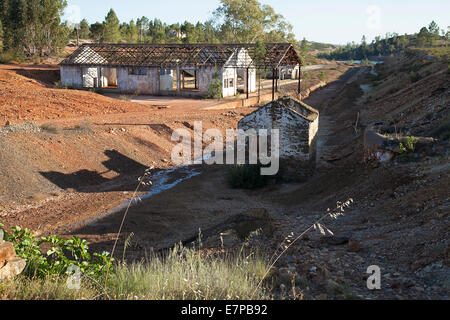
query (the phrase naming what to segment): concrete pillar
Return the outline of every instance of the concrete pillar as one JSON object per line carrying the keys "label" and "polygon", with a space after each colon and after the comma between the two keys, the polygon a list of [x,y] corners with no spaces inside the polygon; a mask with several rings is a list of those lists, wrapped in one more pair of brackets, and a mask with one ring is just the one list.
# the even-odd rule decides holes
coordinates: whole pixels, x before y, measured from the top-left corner
{"label": "concrete pillar", "polygon": [[180,68],[178,65],[176,69],[177,75],[177,93],[180,94],[181,94],[181,81]]}

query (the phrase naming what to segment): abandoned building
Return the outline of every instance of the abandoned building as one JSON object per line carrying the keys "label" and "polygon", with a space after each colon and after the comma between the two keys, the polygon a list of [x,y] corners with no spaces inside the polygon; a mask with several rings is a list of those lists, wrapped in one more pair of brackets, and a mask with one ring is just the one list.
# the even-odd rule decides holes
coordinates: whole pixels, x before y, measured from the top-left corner
{"label": "abandoned building", "polygon": [[[239,91],[248,94],[257,91],[256,78],[256,69],[270,69],[276,72],[282,67],[294,67],[300,64],[300,58],[291,44],[286,43],[265,44],[265,52],[262,57],[255,44],[208,45],[195,44],[166,44],[162,45],[150,44],[84,44],[71,55],[60,63],[61,81],[63,85],[77,89],[101,88],[115,92],[136,94],[159,95],[206,96],[212,83],[217,83],[221,89],[223,98],[236,95]],[[276,90],[274,80],[272,92]]]}
{"label": "abandoned building", "polygon": [[238,128],[244,130],[253,129],[258,130],[263,129],[267,129],[270,135],[270,129],[278,129],[280,138],[280,163],[283,167],[284,174],[295,180],[301,180],[309,175],[315,167],[316,157],[317,134],[319,126],[319,112],[308,105],[302,102],[289,97],[283,97],[275,101],[269,103],[243,118],[238,124]]}

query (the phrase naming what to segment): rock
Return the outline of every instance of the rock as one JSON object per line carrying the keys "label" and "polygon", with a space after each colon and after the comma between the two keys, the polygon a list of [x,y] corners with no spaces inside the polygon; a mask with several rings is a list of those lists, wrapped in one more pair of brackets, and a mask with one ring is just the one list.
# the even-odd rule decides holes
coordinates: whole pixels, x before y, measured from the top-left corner
{"label": "rock", "polygon": [[339,289],[340,288],[339,284],[332,280],[333,279],[328,279],[328,281],[326,283],[326,287],[329,292],[333,292]]}
{"label": "rock", "polygon": [[332,236],[326,236],[321,239],[327,243],[333,245],[343,245],[348,243],[351,237],[351,235],[342,233],[344,234]]}
{"label": "rock", "polygon": [[236,217],[239,222],[235,225],[235,229],[240,239],[244,241],[251,233],[259,229],[261,229],[264,235],[272,237],[274,231],[273,220],[270,216],[269,212],[263,208],[258,209],[251,209]]}
{"label": "rock", "polygon": [[357,252],[361,250],[360,242],[354,239],[350,239],[348,243],[348,251],[353,252]]}
{"label": "rock", "polygon": [[231,229],[224,232],[221,232],[220,234],[209,237],[204,241],[203,241],[202,245],[207,248],[212,248],[223,247],[228,248],[242,245],[242,243],[239,238],[236,232],[236,231]]}
{"label": "rock", "polygon": [[0,244],[0,267],[3,265],[5,265],[7,261],[15,257],[15,251],[14,246],[12,243],[8,242],[2,242],[4,243]]}
{"label": "rock", "polygon": [[0,269],[0,281],[3,280],[8,280],[20,274],[24,269],[26,265],[26,261],[25,259],[17,258],[13,258],[7,262],[5,266]]}

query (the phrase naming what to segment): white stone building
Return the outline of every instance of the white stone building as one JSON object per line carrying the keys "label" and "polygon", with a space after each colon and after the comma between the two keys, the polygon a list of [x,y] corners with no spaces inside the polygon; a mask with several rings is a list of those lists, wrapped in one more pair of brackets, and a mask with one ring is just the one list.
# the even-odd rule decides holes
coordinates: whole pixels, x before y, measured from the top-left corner
{"label": "white stone building", "polygon": [[244,130],[253,129],[257,130],[264,129],[268,129],[269,137],[271,129],[278,129],[280,138],[280,160],[292,168],[297,169],[297,173],[304,176],[308,174],[315,167],[317,136],[319,125],[319,112],[308,105],[302,102],[289,97],[283,97],[275,101],[269,103],[243,118],[238,124],[238,128]]}
{"label": "white stone building", "polygon": [[300,60],[291,44],[267,44],[267,55],[260,60],[264,63],[256,63],[252,57],[255,45],[251,44],[233,45],[210,45],[170,44],[164,45],[142,44],[84,44],[69,57],[60,63],[60,71],[62,84],[72,88],[79,89],[100,88],[114,92],[137,94],[158,95],[206,96],[212,83],[219,82],[223,98],[233,96],[238,93],[238,81],[243,82],[244,93],[256,92],[256,68],[278,68],[282,66],[296,65]]}

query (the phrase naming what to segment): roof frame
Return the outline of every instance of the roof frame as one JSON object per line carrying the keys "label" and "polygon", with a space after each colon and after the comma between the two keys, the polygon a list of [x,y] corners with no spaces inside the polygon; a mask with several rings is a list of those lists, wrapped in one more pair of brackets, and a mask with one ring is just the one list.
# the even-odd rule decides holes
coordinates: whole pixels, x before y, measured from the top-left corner
{"label": "roof frame", "polygon": [[[95,66],[112,67],[150,67],[167,69],[178,67],[209,67],[242,68],[275,69],[282,66],[295,66],[301,64],[301,59],[291,43],[265,43],[266,52],[264,56],[258,59],[256,52],[257,44],[85,44],[81,46],[70,56],[61,62],[61,66],[78,66],[91,67]],[[240,61],[238,55],[241,49],[246,50],[251,59],[250,63],[246,61]],[[237,59],[232,59],[235,54]]]}

